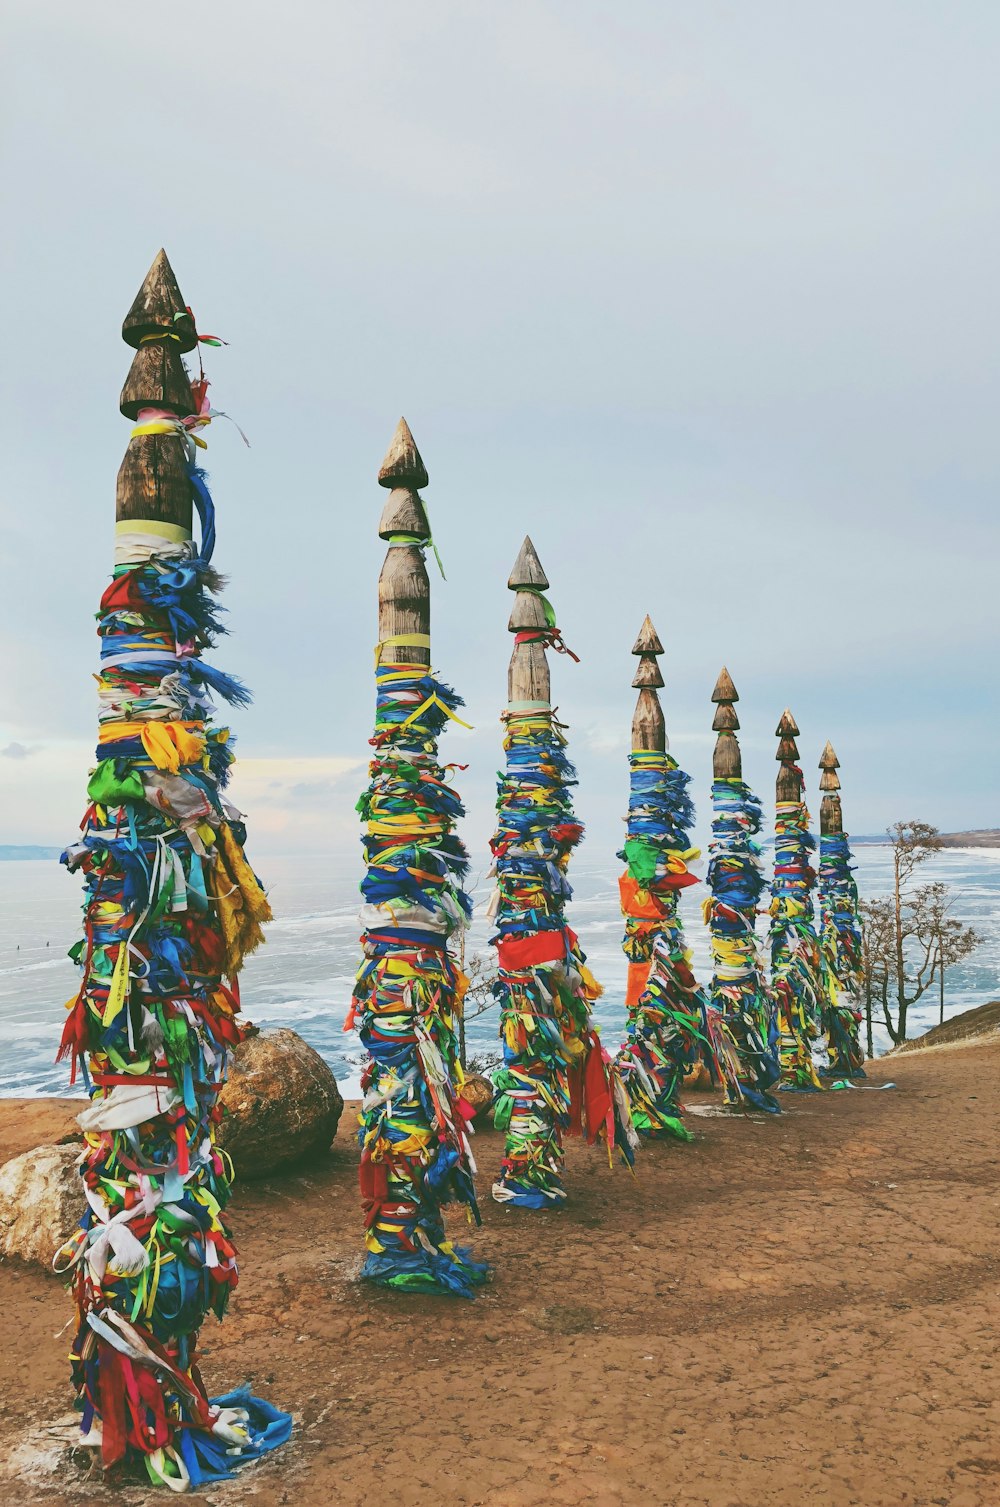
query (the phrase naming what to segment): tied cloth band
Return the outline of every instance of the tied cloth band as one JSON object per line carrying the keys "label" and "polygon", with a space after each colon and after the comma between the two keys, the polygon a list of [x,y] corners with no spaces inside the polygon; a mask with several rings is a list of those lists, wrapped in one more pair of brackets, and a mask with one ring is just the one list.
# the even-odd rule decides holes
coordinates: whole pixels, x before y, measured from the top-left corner
{"label": "tied cloth band", "polygon": [[515,635],[515,645],[534,642],[541,642],[543,646],[553,648],[556,652],[569,655],[575,662],[579,663],[579,657],[564,643],[560,631],[554,627],[518,631]]}
{"label": "tied cloth band", "polygon": [[[403,646],[430,649],[431,641],[429,634],[415,633],[389,636],[376,644],[374,651],[374,660],[376,671],[379,667],[379,662],[382,650],[386,648]],[[415,664],[414,669],[419,668]]]}
{"label": "tied cloth band", "polygon": [[[442,580],[446,579],[441,559],[431,532],[424,538],[413,533],[392,533],[387,542],[388,548],[403,547],[415,548],[423,551],[429,544],[433,552]],[[428,520],[428,529],[430,529],[429,515],[426,502],[421,496],[420,501],[423,506],[425,516]]]}

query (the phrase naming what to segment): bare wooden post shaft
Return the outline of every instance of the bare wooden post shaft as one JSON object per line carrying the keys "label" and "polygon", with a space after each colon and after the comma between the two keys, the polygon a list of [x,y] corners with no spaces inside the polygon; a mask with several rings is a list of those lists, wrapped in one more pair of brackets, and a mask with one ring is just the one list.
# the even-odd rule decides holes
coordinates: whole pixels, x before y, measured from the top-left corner
{"label": "bare wooden post shaft", "polygon": [[631,685],[640,691],[632,721],[632,747],[634,751],[666,751],[667,745],[664,715],[658,694],[664,683],[656,658],[663,653],[663,646],[647,614],[631,652],[640,659]]}
{"label": "bare wooden post shaft", "polygon": [[778,803],[796,803],[802,800],[803,781],[797,762],[799,755],[795,740],[800,731],[790,710],[786,708],[779,721],[774,735],[780,740],[775,758],[781,763],[776,780],[776,798]]}
{"label": "bare wooden post shaft", "polygon": [[820,790],[824,792],[820,812],[820,828],[821,836],[843,833],[843,822],[840,792],[841,783],[836,772],[841,765],[829,740],[825,744],[818,766],[822,772],[820,779]]}
{"label": "bare wooden post shaft", "polygon": [[391,641],[401,636],[419,635],[430,638],[430,588],[422,550],[432,536],[419,490],[428,485],[429,477],[406,420],[401,418],[377,476],[380,485],[390,490],[379,525],[379,537],[391,542],[378,583],[378,662],[394,662],[417,665],[430,663],[429,645],[396,644]]}
{"label": "bare wooden post shaft", "polygon": [[735,735],[740,725],[734,704],[740,699],[727,668],[723,666],[710,699],[718,706],[711,726],[718,735],[713,757],[713,775],[715,779],[730,778],[742,779],[741,751]]}
{"label": "bare wooden post shaft", "polygon": [[[547,625],[544,607],[540,594],[546,590],[549,584],[530,538],[526,536],[508,580],[508,589],[517,592],[508,625],[508,631],[514,634],[544,629]],[[551,697],[550,676],[544,638],[515,642],[508,671],[508,702],[511,707],[517,703],[532,702],[550,706]]]}
{"label": "bare wooden post shaft", "polygon": [[[197,340],[193,318],[185,307],[166,253],[160,249],[122,326],[122,338],[137,351],[121,394],[120,409],[125,416],[136,419],[142,408],[158,408],[184,418],[194,412],[190,383],[181,355],[195,346]],[[150,520],[177,526],[190,534],[192,523],[192,491],[188,473],[185,441],[179,434],[139,435],[131,438],[117,477],[116,517],[119,521]]]}

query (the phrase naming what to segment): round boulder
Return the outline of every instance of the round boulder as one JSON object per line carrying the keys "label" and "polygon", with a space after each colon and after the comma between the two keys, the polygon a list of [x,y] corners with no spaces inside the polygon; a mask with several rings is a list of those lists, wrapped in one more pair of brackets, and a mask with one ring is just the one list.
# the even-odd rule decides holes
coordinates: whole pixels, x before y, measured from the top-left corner
{"label": "round boulder", "polygon": [[480,1121],[493,1102],[494,1092],[493,1086],[487,1078],[479,1074],[470,1074],[464,1080],[461,1091],[462,1096],[474,1110],[476,1123]]}
{"label": "round boulder", "polygon": [[250,1034],[235,1050],[230,1059],[229,1076],[218,1099],[225,1112],[216,1139],[233,1160],[237,1178],[262,1178],[313,1153],[327,1151],[334,1137],[344,1105],[334,1075],[322,1057],[294,1031],[284,1028]]}
{"label": "round boulder", "polygon": [[80,1145],[41,1145],[0,1165],[0,1255],[38,1264],[51,1272],[53,1256],[77,1226],[85,1208],[84,1190],[77,1168],[81,1153]]}

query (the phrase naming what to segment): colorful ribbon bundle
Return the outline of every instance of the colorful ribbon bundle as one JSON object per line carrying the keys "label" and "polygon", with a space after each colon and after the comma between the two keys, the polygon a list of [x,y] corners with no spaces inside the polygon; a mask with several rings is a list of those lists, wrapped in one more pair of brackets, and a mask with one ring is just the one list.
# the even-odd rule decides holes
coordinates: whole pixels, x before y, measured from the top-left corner
{"label": "colorful ribbon bundle", "polygon": [[506,1132],[505,1155],[493,1195],[499,1202],[533,1209],[557,1206],[567,1196],[562,1185],[563,1133],[585,1134],[591,1144],[601,1139],[632,1165],[636,1141],[625,1092],[592,1022],[590,1005],[603,991],[587,967],[575,933],[566,923],[565,907],[573,892],[566,876],[571,854],[584,832],[574,817],[570,791],[576,774],[564,751],[567,741],[547,702],[532,706],[513,704],[504,715],[506,770],[498,779],[498,826],[491,843],[496,884],[490,912],[495,919],[498,974],[494,990],[500,1002],[504,1065],[493,1079],[497,1093],[495,1125]]}
{"label": "colorful ribbon bundle", "polygon": [[861,925],[858,907],[858,893],[848,836],[841,832],[823,832],[820,839],[821,951],[824,1000],[823,1022],[828,1038],[829,1065],[821,1071],[823,1076],[864,1078],[864,1053],[859,1037],[862,1014],[860,999],[863,975]]}
{"label": "colorful ribbon bundle", "polygon": [[618,883],[625,924],[623,948],[629,964],[626,1006],[628,1014],[627,1037],[617,1061],[630,1100],[634,1124],[642,1134],[667,1133],[688,1141],[694,1137],[682,1122],[679,1097],[686,1071],[704,1060],[713,1077],[726,1076],[718,1056],[721,1045],[723,1062],[731,1056],[719,1040],[718,1021],[693,973],[678,908],[681,889],[699,882],[687,865],[700,855],[690,844],[689,829],[694,820],[694,808],[688,792],[689,779],[667,752],[634,749],[630,756],[630,789],[626,843],[618,855],[628,866]]}
{"label": "colorful ribbon bundle", "polygon": [[713,782],[713,818],[708,879],[711,895],[704,906],[710,930],[714,967],[711,995],[737,1048],[740,1066],[738,1094],[755,1108],[776,1113],[781,1108],[770,1091],[779,1079],[776,1016],[765,985],[755,928],[758,901],[764,889],[759,844],[756,839],[761,823],[761,804],[740,777],[716,777]]}
{"label": "colorful ribbon bundle", "polygon": [[778,801],[776,808],[774,874],[770,915],[772,987],[777,1013],[782,1088],[810,1090],[822,1088],[813,1063],[811,1042],[819,1035],[822,1002],[819,947],[814,924],[814,911],[811,892],[817,876],[808,859],[817,846],[809,828],[809,814],[803,800]]}
{"label": "colorful ribbon bundle", "polygon": [[489,1271],[447,1240],[440,1208],[449,1201],[463,1202],[478,1225],[480,1218],[473,1181],[475,1170],[469,1136],[474,1110],[461,1096],[462,1072],[458,1054],[458,1021],[467,980],[446,949],[449,935],[465,927],[472,905],[460,886],[468,867],[467,853],[453,829],[464,808],[437,759],[437,737],[461,700],[424,666],[389,662],[377,666],[377,710],[369,786],[357,805],[365,825],[366,878],[362,882],[363,961],[358,971],[347,1028],[358,1018],[361,1039],[370,1056],[362,1080],[364,1098],[359,1137],[362,1153],[360,1183],[366,1210],[367,1255],[362,1276],[388,1287],[472,1296]]}
{"label": "colorful ribbon bundle", "polygon": [[88,1205],[78,1230],[56,1256],[56,1270],[70,1273],[80,1319],[71,1354],[85,1445],[100,1446],[105,1466],[141,1460],[151,1480],[176,1491],[230,1477],[233,1469],[287,1440],[292,1420],[244,1391],[208,1401],[197,1366],[197,1335],[209,1310],[221,1319],[237,1279],[236,1252],[224,1220],[233,1170],[213,1142],[229,1052],[239,1040],[237,971],[270,917],[268,902],[243,853],[243,819],[223,794],[234,753],[227,729],[211,726],[213,691],[240,705],[249,698],[239,683],[202,663],[200,653],[223,630],[211,595],[221,583],[211,565],[215,513],[204,476],[189,463],[188,480],[203,525],[200,554],[185,528],[154,519],[118,523],[115,575],[101,602],[100,734],[81,838],[63,853],[64,864],[85,877],[84,937],[70,952],[84,974],[64,1029],[59,1055],[81,1069],[92,1103],[79,1117],[85,1141],[81,1170]]}

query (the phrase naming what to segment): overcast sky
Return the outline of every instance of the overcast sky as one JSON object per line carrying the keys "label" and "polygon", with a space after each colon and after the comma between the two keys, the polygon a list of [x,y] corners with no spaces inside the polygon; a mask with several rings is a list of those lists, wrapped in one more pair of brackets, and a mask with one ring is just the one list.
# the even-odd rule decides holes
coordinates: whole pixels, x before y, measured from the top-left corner
{"label": "overcast sky", "polygon": [[119,324],[161,243],[202,328],[231,342],[205,356],[214,399],[250,436],[213,424],[209,453],[232,635],[214,657],[256,689],[255,707],[234,719],[241,755],[235,795],[250,813],[251,852],[353,846],[371,717],[380,459],[403,412],[431,473],[426,498],[448,579],[432,578],[434,665],[465,697],[476,733],[448,733],[443,754],[467,763],[468,844],[481,852],[489,835],[508,649],[506,576],[526,530],[539,550],[564,635],[582,661],[554,660],[553,695],[570,727],[590,862],[617,848],[626,797],[632,639],[648,610],[666,646],[664,701],[673,750],[693,777],[702,832],[709,816],[711,689],[724,662],[739,688],[746,776],[771,803],[776,721],[791,705],[815,808],[818,753],[830,737],[842,760],[846,825],[861,833],[913,816],[950,828],[1000,824],[997,794],[998,185],[1000,9],[992,3],[565,0],[489,3],[216,0],[192,10],[59,0],[6,0],[3,21],[3,368],[0,842],[65,842],[79,822],[95,724],[93,615],[110,567],[115,476],[129,433],[116,405],[129,360]]}

